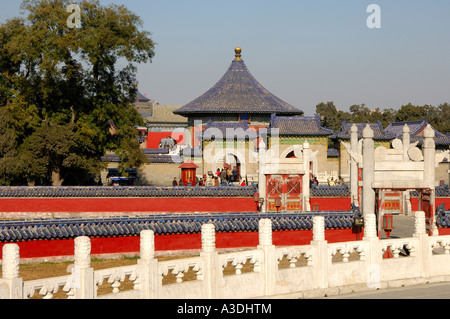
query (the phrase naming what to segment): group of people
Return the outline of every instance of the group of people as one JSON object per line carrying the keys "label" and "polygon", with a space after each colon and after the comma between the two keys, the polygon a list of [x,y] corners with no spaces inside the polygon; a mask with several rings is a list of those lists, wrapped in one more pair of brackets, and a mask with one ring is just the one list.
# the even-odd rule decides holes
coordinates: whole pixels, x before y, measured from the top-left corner
{"label": "group of people", "polygon": [[340,177],[337,179],[335,181],[333,177],[331,177],[331,180],[327,180],[329,186],[332,186],[343,185],[344,183],[343,179]]}
{"label": "group of people", "polygon": [[[217,168],[217,170],[214,177],[214,184],[215,186],[224,185],[230,185],[230,183],[234,182],[238,182],[240,179],[239,172],[238,172],[235,167],[232,171],[230,167],[226,168]],[[242,186],[246,186],[246,181],[243,179],[240,184]]]}
{"label": "group of people", "polygon": [[[203,177],[199,179],[197,176],[196,179],[190,179],[187,184],[187,186],[206,186],[206,181]],[[182,182],[180,179],[180,184],[178,182],[175,176],[172,182],[172,186],[175,187],[181,185],[179,186],[182,186]]]}
{"label": "group of people", "polygon": [[222,183],[227,182],[234,182],[239,181],[239,179],[240,177],[238,172],[235,167],[232,171],[230,166],[227,168],[221,168],[223,169],[217,168],[216,175],[216,177],[220,178],[220,179]]}
{"label": "group of people", "polygon": [[[333,177],[330,178],[332,179],[327,179],[327,182],[328,186],[332,186],[343,185],[344,183],[342,178],[340,177],[337,179],[335,181]],[[310,180],[310,187],[315,187],[319,185],[318,179],[314,176],[312,176]]]}
{"label": "group of people", "polygon": [[[239,175],[236,170],[224,169],[217,169],[216,174],[213,178],[213,186],[228,186],[232,182],[239,181]],[[206,186],[206,178],[200,178],[196,177],[196,179],[190,179],[187,184],[187,186]],[[172,185],[173,187],[182,186],[182,181],[178,182],[176,177],[173,178]],[[247,184],[245,180],[246,179],[242,179],[240,186],[246,186]]]}

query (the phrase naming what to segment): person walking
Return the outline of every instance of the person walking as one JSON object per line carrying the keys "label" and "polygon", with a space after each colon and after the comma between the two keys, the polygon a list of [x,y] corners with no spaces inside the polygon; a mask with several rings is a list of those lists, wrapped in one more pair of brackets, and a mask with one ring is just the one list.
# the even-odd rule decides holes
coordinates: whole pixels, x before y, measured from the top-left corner
{"label": "person walking", "polygon": [[178,186],[178,183],[176,178],[176,176],[172,182],[172,186],[174,187]]}

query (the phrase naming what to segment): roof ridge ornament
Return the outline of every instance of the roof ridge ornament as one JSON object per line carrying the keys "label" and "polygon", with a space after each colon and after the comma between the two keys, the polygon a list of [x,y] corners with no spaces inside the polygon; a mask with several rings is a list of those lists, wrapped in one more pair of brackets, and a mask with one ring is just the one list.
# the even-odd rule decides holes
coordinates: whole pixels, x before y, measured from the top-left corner
{"label": "roof ridge ornament", "polygon": [[240,47],[236,47],[235,50],[235,57],[234,61],[242,61],[241,55],[242,49]]}

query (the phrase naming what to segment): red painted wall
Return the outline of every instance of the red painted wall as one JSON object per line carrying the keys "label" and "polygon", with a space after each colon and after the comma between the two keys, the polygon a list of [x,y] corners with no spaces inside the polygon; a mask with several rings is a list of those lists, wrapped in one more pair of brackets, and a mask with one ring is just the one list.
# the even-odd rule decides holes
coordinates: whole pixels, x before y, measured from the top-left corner
{"label": "red painted wall", "polygon": [[310,199],[311,211],[315,205],[318,205],[318,210],[321,211],[346,211],[351,210],[351,198],[349,197],[334,197],[330,198],[318,197],[311,197]]}
{"label": "red painted wall", "polygon": [[[74,239],[68,239],[66,240],[45,240],[21,242],[17,242],[20,248],[20,254],[21,258],[34,258],[64,256],[74,256]],[[140,251],[139,243],[141,239],[137,236],[129,237],[91,238],[91,255],[122,253],[136,253]],[[201,250],[201,234],[175,234],[173,235],[155,235],[155,251],[183,250]],[[216,248],[220,249],[227,248],[232,248],[255,247],[259,244],[259,236],[258,232],[237,232],[233,233],[216,233]],[[279,231],[273,232],[273,244],[278,246],[301,245],[306,245],[310,243],[312,239],[312,230],[303,231]],[[325,230],[325,236],[326,240],[331,243],[336,242],[358,240],[357,235],[350,229],[344,229],[342,230]],[[2,248],[5,243],[0,243],[0,255]]]}
{"label": "red painted wall", "polygon": [[[446,197],[436,197],[435,199],[435,203],[436,207],[440,206],[443,203],[445,203],[445,208],[446,210],[450,210],[450,198]],[[419,210],[418,199],[417,197],[410,199],[411,203],[411,207],[412,211],[417,211]]]}
{"label": "red painted wall", "polygon": [[160,141],[165,138],[171,137],[179,144],[184,144],[184,133],[178,132],[173,133],[171,132],[148,132],[147,144],[147,148],[150,149],[158,149],[159,147]]}
{"label": "red painted wall", "polygon": [[216,198],[198,198],[194,197],[188,198],[179,197],[175,198],[162,198],[157,197],[153,198],[0,198],[0,212],[11,212],[84,212],[252,212],[257,211],[257,207],[253,197],[247,198],[230,197]]}

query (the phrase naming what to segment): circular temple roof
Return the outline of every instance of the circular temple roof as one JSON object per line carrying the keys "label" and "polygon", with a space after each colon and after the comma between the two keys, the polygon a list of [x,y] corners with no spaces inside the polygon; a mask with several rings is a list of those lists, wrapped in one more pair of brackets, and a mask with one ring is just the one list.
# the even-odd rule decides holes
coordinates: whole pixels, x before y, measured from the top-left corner
{"label": "circular temple roof", "polygon": [[241,57],[241,48],[235,48],[236,55],[227,71],[224,75],[212,88],[202,95],[179,109],[174,111],[175,114],[186,116],[197,114],[226,113],[272,114],[283,115],[304,115],[302,111],[285,102],[274,95],[267,90],[252,76]]}

